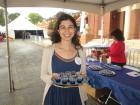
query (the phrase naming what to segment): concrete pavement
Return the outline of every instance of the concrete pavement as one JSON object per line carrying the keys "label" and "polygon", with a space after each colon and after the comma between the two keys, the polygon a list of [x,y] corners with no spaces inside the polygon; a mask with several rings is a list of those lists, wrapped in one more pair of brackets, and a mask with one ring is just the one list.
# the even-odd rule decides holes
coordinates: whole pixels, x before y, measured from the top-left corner
{"label": "concrete pavement", "polygon": [[40,68],[42,52],[42,47],[34,45],[34,44],[27,40],[18,40],[10,42],[11,63],[11,67],[14,83],[15,89],[16,89],[14,93],[9,93],[9,89],[8,70],[6,52],[6,42],[0,43],[0,47],[1,51],[0,56],[0,105],[41,105],[41,101],[43,92],[44,86],[41,80],[40,79]]}
{"label": "concrete pavement", "polygon": [[[9,93],[9,86],[8,71],[8,67],[6,53],[7,49],[6,48],[6,42],[4,42],[0,43],[0,105],[41,105],[42,98],[43,94],[44,84],[40,79],[40,70],[41,60],[43,48],[40,44],[34,43],[29,40],[15,40],[10,42],[10,46],[11,62],[11,67],[14,83],[15,88],[15,92],[11,93]],[[91,98],[88,102],[88,105],[97,105]]]}

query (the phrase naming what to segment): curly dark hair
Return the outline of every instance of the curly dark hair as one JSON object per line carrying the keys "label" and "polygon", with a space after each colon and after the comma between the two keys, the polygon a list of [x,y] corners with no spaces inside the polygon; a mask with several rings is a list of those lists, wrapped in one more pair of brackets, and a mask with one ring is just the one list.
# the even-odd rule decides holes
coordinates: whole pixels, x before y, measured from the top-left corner
{"label": "curly dark hair", "polygon": [[124,37],[123,32],[119,29],[118,28],[116,29],[115,30],[111,32],[111,36],[113,36],[119,41],[124,41]]}
{"label": "curly dark hair", "polygon": [[75,20],[71,15],[64,13],[62,13],[61,16],[60,15],[57,19],[57,21],[55,25],[54,31],[53,31],[51,36],[51,40],[53,44],[56,43],[60,42],[61,40],[61,38],[59,32],[58,33],[59,25],[60,25],[62,21],[66,20],[70,20],[73,24],[75,28],[76,29],[75,34],[72,39],[72,42],[75,46],[75,48],[80,47],[81,47],[81,45],[79,39],[80,36],[77,34],[78,28]]}

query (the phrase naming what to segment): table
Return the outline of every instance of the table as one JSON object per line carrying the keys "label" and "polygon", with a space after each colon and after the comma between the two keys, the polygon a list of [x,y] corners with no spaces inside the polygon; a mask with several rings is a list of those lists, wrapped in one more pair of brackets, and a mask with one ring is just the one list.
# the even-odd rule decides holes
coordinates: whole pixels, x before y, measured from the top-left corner
{"label": "table", "polygon": [[107,60],[105,56],[104,58],[100,57],[101,54],[106,53],[108,52],[108,48],[110,47],[107,46],[94,46],[94,48],[93,46],[94,50],[92,50],[92,55],[91,53],[92,57],[96,57],[97,60],[100,60],[106,62]]}
{"label": "table", "polygon": [[[118,71],[114,71],[118,74],[112,77],[109,77],[100,75],[98,71],[94,71],[90,69],[92,68],[87,68],[87,74],[90,79],[90,85],[95,88],[103,88],[105,87],[110,88],[117,99],[122,105],[140,105],[140,76],[138,77],[131,77],[126,74],[127,73],[132,71],[132,70],[124,68],[121,69],[123,70]],[[100,63],[97,61],[93,61],[88,63],[90,64],[88,65],[98,65],[102,66],[103,64],[104,63]]]}

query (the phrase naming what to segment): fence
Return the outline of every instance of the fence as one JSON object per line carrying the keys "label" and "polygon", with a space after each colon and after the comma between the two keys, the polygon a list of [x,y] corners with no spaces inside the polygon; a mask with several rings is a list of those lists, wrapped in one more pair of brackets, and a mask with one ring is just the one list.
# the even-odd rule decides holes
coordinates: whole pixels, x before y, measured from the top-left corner
{"label": "fence", "polygon": [[37,42],[38,42],[42,41],[43,37],[43,36],[31,35],[30,36],[30,40]]}
{"label": "fence", "polygon": [[127,65],[138,67],[140,67],[140,49],[132,48],[128,48],[130,49],[127,49],[126,53],[127,61]]}

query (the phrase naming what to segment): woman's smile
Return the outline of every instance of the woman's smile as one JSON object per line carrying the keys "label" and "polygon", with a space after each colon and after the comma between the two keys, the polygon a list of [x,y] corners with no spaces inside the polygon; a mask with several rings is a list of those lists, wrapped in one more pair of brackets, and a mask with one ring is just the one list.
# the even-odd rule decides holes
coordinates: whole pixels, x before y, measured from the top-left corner
{"label": "woman's smile", "polygon": [[58,33],[59,32],[62,39],[63,40],[71,40],[75,33],[75,29],[73,23],[69,20],[66,20],[62,21],[59,27]]}

